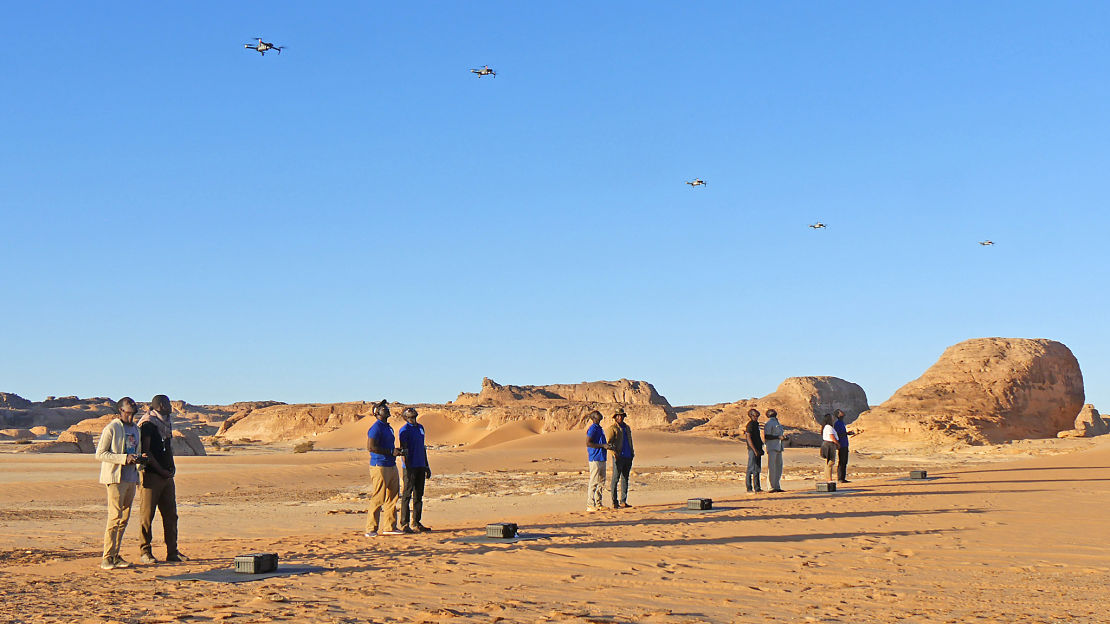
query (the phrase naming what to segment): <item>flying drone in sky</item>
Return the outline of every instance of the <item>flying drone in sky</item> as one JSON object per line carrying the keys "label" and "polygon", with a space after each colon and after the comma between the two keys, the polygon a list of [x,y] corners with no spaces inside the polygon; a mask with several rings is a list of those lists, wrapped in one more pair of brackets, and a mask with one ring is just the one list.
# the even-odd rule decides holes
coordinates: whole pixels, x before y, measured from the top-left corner
{"label": "flying drone in sky", "polygon": [[696,178],[692,181],[688,181],[685,183],[689,185],[693,188],[699,186],[706,186],[706,182],[700,178]]}
{"label": "flying drone in sky", "polygon": [[496,77],[496,72],[487,65],[486,65],[481,68],[473,68],[469,70],[471,73],[475,73],[479,78],[488,75]]}
{"label": "flying drone in sky", "polygon": [[267,51],[276,50],[280,54],[284,46],[276,46],[272,43],[263,41],[261,37],[256,37],[257,44],[244,44],[245,48],[254,50],[259,52],[263,57]]}
{"label": "flying drone in sky", "polygon": [[819,221],[818,222],[810,225],[808,227],[815,230],[821,229],[825,229],[827,225]]}
{"label": "flying drone in sky", "polygon": [[981,241],[978,243],[982,246],[990,246],[994,245],[994,242],[990,240],[983,240],[985,241]]}

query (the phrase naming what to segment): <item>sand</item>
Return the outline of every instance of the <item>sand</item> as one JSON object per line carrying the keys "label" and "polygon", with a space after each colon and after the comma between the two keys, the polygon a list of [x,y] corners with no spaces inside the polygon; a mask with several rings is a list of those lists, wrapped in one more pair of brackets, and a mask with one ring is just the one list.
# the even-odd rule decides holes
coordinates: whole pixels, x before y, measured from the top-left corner
{"label": "sand", "polygon": [[[785,494],[744,494],[741,445],[731,441],[668,433],[639,432],[629,509],[585,513],[585,464],[580,432],[539,435],[534,423],[516,423],[494,430],[446,422],[428,422],[432,469],[424,518],[432,534],[364,539],[366,452],[342,449],[361,442],[358,425],[329,435],[331,448],[296,455],[284,448],[250,447],[179,460],[181,548],[193,561],[102,572],[97,566],[105,512],[97,464],[91,456],[0,453],[0,622],[768,622],[1107,622],[1102,596],[1110,579],[1110,548],[1104,535],[1110,504],[1110,439],[1036,444],[1014,450],[1039,457],[1008,458],[1004,448],[984,457],[858,456],[849,490],[833,497],[811,493],[819,465],[815,449],[788,449]],[[276,551],[283,562],[322,565],[326,572],[233,585],[163,580],[165,576],[228,566],[235,553]],[[480,534],[485,522],[513,521],[546,539],[494,545],[461,544],[455,538]],[[710,496],[721,510],[706,514],[673,513],[689,496]],[[125,538],[124,557],[137,562],[138,520],[134,517]],[[927,460],[933,480],[913,483],[899,478]]]}

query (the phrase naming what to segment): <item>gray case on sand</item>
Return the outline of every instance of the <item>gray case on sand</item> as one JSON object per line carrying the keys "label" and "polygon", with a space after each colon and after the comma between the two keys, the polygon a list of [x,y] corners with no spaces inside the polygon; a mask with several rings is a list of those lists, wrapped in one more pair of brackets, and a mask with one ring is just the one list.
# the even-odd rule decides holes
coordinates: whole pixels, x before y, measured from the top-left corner
{"label": "gray case on sand", "polygon": [[910,472],[910,479],[927,479],[927,470],[914,470]]}
{"label": "gray case on sand", "polygon": [[694,510],[708,510],[713,508],[712,499],[706,498],[692,498],[687,500],[687,509]]}
{"label": "gray case on sand", "polygon": [[256,554],[239,555],[234,558],[234,571],[238,573],[253,574],[257,574],[271,572],[277,570],[278,560],[276,553],[254,553]]}
{"label": "gray case on sand", "polygon": [[493,523],[486,526],[486,536],[493,538],[502,538],[506,539],[515,537],[518,530],[516,523]]}
{"label": "gray case on sand", "polygon": [[817,482],[816,488],[818,492],[836,492],[836,482]]}

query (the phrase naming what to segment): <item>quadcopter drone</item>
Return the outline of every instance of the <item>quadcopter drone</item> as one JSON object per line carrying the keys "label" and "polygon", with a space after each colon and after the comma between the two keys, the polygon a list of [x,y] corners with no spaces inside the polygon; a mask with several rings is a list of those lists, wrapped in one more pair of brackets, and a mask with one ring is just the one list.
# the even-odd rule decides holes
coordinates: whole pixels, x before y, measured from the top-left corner
{"label": "quadcopter drone", "polygon": [[990,246],[994,245],[994,242],[990,240],[983,240],[985,241],[981,241],[978,243],[982,246]]}
{"label": "quadcopter drone", "polygon": [[706,182],[700,178],[696,178],[692,181],[688,181],[685,183],[689,185],[693,188],[699,186],[706,186]]}
{"label": "quadcopter drone", "polygon": [[813,224],[809,225],[810,228],[816,230],[821,229],[825,229],[826,225],[819,221],[818,222]]}
{"label": "quadcopter drone", "polygon": [[477,74],[479,78],[483,76],[488,75],[496,77],[496,72],[487,65],[486,65],[481,68],[473,68],[468,71]]}
{"label": "quadcopter drone", "polygon": [[257,44],[244,44],[245,48],[254,50],[258,52],[263,56],[265,55],[266,51],[275,50],[280,54],[284,46],[276,46],[272,43],[263,41],[260,37],[256,37]]}

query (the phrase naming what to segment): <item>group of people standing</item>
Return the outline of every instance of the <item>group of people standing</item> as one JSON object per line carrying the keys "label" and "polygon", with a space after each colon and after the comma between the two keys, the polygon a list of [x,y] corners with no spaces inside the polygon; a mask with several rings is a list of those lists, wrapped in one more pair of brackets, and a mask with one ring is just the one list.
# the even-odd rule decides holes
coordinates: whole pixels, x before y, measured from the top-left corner
{"label": "group of people standing", "polygon": [[[396,535],[430,531],[421,521],[425,485],[431,474],[427,456],[424,427],[417,422],[419,414],[415,408],[407,407],[401,412],[405,423],[396,434],[388,421],[392,414],[385,399],[374,405],[372,412],[376,420],[367,432],[367,449],[370,454],[371,497],[364,537],[375,537],[379,535]],[[396,461],[399,456],[403,461],[403,495],[401,491],[401,478]]]}
{"label": "group of people standing", "polygon": [[[770,492],[782,492],[781,479],[783,468],[783,445],[787,438],[783,427],[777,418],[777,412],[774,408],[766,410],[767,421],[762,428],[762,437],[759,423],[760,411],[753,408],[748,411],[749,421],[745,428],[745,437],[748,453],[745,481],[747,492],[761,492],[760,475],[762,468],[762,458],[765,453],[768,457],[768,477],[770,484]],[[838,465],[838,482],[848,483],[846,476],[849,452],[848,433],[844,422],[845,414],[838,408],[833,414],[825,414],[822,419],[823,428],[820,455],[825,461],[825,481],[832,481],[832,470],[834,465]]]}
{"label": "group of people standing", "polygon": [[158,563],[152,552],[152,525],[155,512],[161,514],[167,562],[180,562],[188,559],[177,549],[178,520],[174,479],[176,473],[172,445],[173,430],[171,402],[166,395],[155,395],[150,403],[149,408],[136,423],[138,406],[132,398],[125,397],[116,402],[117,416],[102,430],[97,444],[96,457],[101,463],[99,483],[106,485],[108,513],[101,568],[107,570],[130,567],[131,563],[122,558],[119,552],[136,493],[140,501],[140,562],[147,564]]}
{"label": "group of people standing", "polygon": [[628,482],[634,457],[634,449],[630,427],[625,422],[626,414],[623,408],[618,408],[612,417],[614,422],[605,430],[601,426],[602,414],[595,409],[585,416],[592,424],[587,428],[586,441],[589,476],[586,511],[592,512],[605,507],[604,497],[607,466],[607,455],[611,453],[613,460],[613,472],[609,483],[610,501],[614,509],[632,507],[627,502]]}

